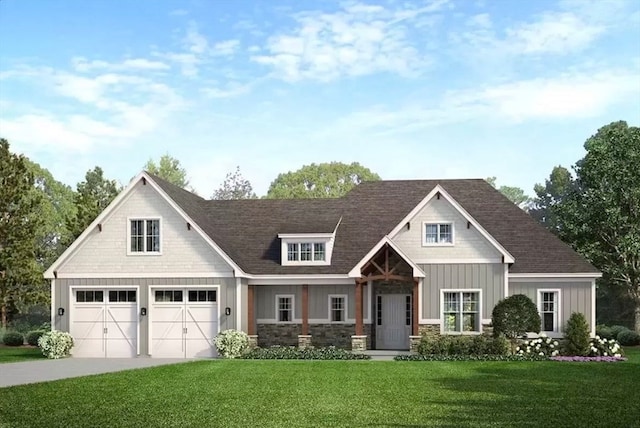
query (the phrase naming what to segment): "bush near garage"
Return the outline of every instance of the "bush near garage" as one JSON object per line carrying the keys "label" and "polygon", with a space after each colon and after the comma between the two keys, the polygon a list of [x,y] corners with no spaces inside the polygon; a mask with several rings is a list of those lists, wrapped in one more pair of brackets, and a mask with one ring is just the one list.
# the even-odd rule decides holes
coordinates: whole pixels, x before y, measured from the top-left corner
{"label": "bush near garage", "polygon": [[5,333],[3,337],[3,343],[8,346],[20,346],[24,345],[24,336],[20,333],[15,331],[12,331]]}
{"label": "bush near garage", "polygon": [[68,333],[55,330],[56,331],[49,331],[45,333],[39,338],[38,345],[46,357],[52,359],[57,359],[69,356],[74,344],[73,337]]}
{"label": "bush near garage", "polygon": [[46,330],[34,330],[29,332],[26,336],[26,340],[29,345],[34,346],[38,346],[38,341],[41,336],[45,333],[46,333]]}

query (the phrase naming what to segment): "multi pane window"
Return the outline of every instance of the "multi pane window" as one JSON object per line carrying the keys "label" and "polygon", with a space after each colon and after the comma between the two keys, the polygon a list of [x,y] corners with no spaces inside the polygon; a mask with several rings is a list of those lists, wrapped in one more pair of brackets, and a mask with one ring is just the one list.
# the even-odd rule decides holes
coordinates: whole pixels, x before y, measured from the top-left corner
{"label": "multi pane window", "polygon": [[540,291],[540,304],[542,324],[542,331],[549,332],[558,332],[558,293],[554,291]]}
{"label": "multi pane window", "polygon": [[160,252],[160,220],[156,219],[149,220],[141,219],[136,219],[130,221],[130,251],[134,253],[143,253]]}
{"label": "multi pane window", "polygon": [[136,290],[109,290],[109,302],[136,302]]}
{"label": "multi pane window", "polygon": [[276,300],[277,302],[277,318],[278,322],[293,322],[293,296],[278,296]]}
{"label": "multi pane window", "polygon": [[326,254],[325,243],[320,243],[305,242],[301,243],[287,243],[287,260],[295,262],[301,261],[304,262],[314,262],[325,261]]}
{"label": "multi pane window", "polygon": [[104,296],[103,291],[99,290],[76,290],[76,302],[85,302],[89,303],[96,302],[103,302]]}
{"label": "multi pane window", "polygon": [[443,306],[443,328],[445,332],[479,332],[480,328],[479,297],[479,292],[445,292]]}
{"label": "multi pane window", "polygon": [[424,244],[453,244],[453,225],[450,223],[425,223],[425,229]]}
{"label": "multi pane window", "polygon": [[344,322],[346,319],[346,296],[330,296],[330,318],[331,322]]}
{"label": "multi pane window", "polygon": [[155,302],[183,302],[183,290],[155,290]]}
{"label": "multi pane window", "polygon": [[216,290],[188,290],[188,302],[216,302]]}
{"label": "multi pane window", "polygon": [[408,295],[405,298],[405,322],[407,326],[411,326],[412,318],[412,304],[411,297],[412,296]]}

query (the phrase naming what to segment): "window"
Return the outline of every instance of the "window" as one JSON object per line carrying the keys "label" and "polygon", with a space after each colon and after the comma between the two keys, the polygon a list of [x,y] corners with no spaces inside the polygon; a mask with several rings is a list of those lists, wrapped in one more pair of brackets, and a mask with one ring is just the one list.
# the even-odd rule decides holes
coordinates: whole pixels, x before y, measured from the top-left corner
{"label": "window", "polygon": [[188,302],[216,302],[216,290],[188,290]]}
{"label": "window", "polygon": [[76,290],[76,302],[84,302],[88,303],[99,302],[103,302],[104,296],[101,290],[97,291],[91,290]]}
{"label": "window", "polygon": [[382,323],[382,296],[378,294],[377,298],[376,313],[376,325],[381,327]]}
{"label": "window", "polygon": [[542,323],[541,330],[544,332],[559,332],[559,290],[540,290],[538,298],[538,306],[540,313]]}
{"label": "window", "polygon": [[130,221],[130,253],[160,253],[160,219],[134,219]]}
{"label": "window", "polygon": [[293,295],[282,296],[280,295],[276,296],[276,300],[277,322],[293,322]]}
{"label": "window", "polygon": [[183,302],[183,290],[155,290],[155,302]]}
{"label": "window", "polygon": [[424,223],[424,245],[442,245],[453,244],[453,223]]}
{"label": "window", "polygon": [[300,243],[287,243],[287,261],[294,262],[321,262],[325,261],[325,243],[302,242]]}
{"label": "window", "polygon": [[405,321],[407,326],[411,326],[412,320],[412,306],[411,297],[412,296],[408,295],[405,298]]}
{"label": "window", "polygon": [[109,290],[109,302],[136,302],[136,291],[132,290]]}
{"label": "window", "polygon": [[443,332],[480,332],[479,292],[458,291],[452,292],[447,291],[443,293]]}
{"label": "window", "polygon": [[347,300],[345,295],[329,295],[329,318],[331,322],[346,322],[346,300]]}

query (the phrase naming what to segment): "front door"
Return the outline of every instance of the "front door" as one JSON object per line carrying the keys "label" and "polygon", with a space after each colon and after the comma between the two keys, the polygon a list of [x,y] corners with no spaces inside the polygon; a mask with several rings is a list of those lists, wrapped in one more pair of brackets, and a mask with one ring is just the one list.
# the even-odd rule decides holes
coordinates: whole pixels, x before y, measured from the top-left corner
{"label": "front door", "polygon": [[383,294],[377,296],[376,303],[376,349],[401,350],[405,350],[409,348],[409,337],[411,329],[411,296],[403,294]]}

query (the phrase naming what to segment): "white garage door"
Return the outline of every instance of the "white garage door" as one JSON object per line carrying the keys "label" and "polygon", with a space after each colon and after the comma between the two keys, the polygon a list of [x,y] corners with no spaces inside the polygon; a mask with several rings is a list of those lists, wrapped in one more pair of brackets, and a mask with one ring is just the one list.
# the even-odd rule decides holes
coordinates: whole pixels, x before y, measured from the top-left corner
{"label": "white garage door", "polygon": [[153,289],[153,305],[150,312],[151,322],[151,353],[152,357],[171,358],[205,358],[216,357],[216,351],[212,341],[218,333],[218,314],[217,289],[204,289],[173,288],[169,289]]}
{"label": "white garage door", "polygon": [[70,332],[74,339],[74,346],[71,354],[76,357],[98,357],[121,358],[135,357],[137,353],[138,327],[137,306],[137,291],[133,289],[77,289],[72,292],[74,302],[72,307]]}

